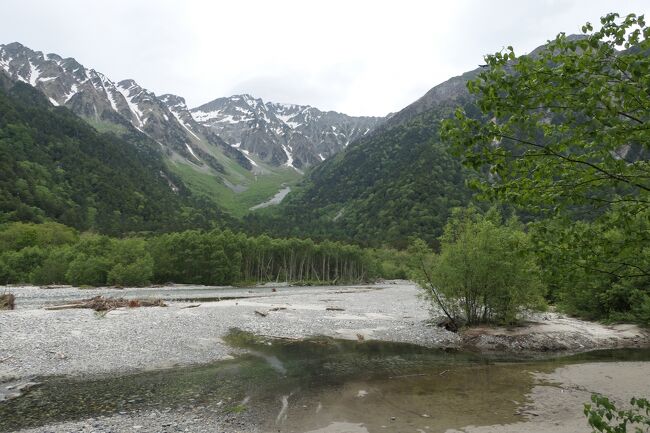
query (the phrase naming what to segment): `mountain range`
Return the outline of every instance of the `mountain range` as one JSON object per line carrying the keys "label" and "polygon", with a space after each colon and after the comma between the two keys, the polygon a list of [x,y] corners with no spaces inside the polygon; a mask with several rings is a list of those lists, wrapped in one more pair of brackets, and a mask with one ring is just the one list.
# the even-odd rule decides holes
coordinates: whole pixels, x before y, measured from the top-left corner
{"label": "mountain range", "polygon": [[[439,140],[438,123],[460,105],[471,111],[473,104],[465,84],[478,74],[478,69],[453,78],[433,88],[412,104],[386,118],[349,116],[331,111],[325,112],[309,106],[269,102],[246,94],[219,98],[195,108],[189,108],[181,96],[166,94],[158,96],[132,80],[112,81],[100,72],[86,68],[73,59],[34,51],[17,43],[0,46],[0,69],[14,82],[24,82],[42,92],[52,105],[66,107],[99,131],[116,134],[136,147],[156,149],[166,170],[164,175],[186,189],[196,199],[206,199],[237,217],[244,217],[250,230],[279,234],[337,237],[369,244],[391,243],[398,244],[414,234],[432,241],[439,233],[452,207],[466,204],[472,195],[464,184],[468,174]],[[279,191],[286,195],[289,185],[294,188],[280,206],[259,206]]]}
{"label": "mountain range", "polygon": [[478,69],[450,79],[436,86],[416,101],[393,115],[371,132],[353,142],[345,149],[316,167],[285,200],[279,209],[268,209],[260,213],[247,216],[247,225],[261,232],[295,235],[304,234],[317,238],[353,239],[360,243],[377,246],[388,243],[403,248],[411,236],[418,236],[432,243],[439,236],[452,208],[468,204],[472,194],[465,183],[470,173],[463,168],[459,159],[451,155],[445,143],[441,142],[439,134],[440,121],[453,114],[455,108],[461,106],[471,113],[474,109],[473,100],[465,84],[479,73]]}
{"label": "mountain range", "polygon": [[267,102],[246,94],[223,98],[219,98],[191,110],[192,115],[196,121],[211,129],[233,147],[255,155],[263,161],[275,166],[284,165],[300,169],[315,165],[345,148],[349,143],[367,134],[377,126],[384,119],[377,117],[353,117],[333,111],[324,112],[316,108],[308,106]]}
{"label": "mountain range", "polygon": [[332,111],[324,112],[312,107],[267,102],[244,95],[221,98],[190,110],[181,96],[168,94],[159,96],[130,79],[114,81],[99,71],[84,66],[74,59],[32,50],[19,43],[0,45],[0,68],[14,81],[22,81],[41,91],[54,106],[64,106],[85,120],[101,132],[110,131],[122,136],[143,135],[157,144],[172,170],[205,197],[219,203],[242,203],[231,210],[241,212],[277,190],[281,185],[297,180],[306,169],[337,153],[352,141],[372,131],[383,119],[375,117],[353,117]]}

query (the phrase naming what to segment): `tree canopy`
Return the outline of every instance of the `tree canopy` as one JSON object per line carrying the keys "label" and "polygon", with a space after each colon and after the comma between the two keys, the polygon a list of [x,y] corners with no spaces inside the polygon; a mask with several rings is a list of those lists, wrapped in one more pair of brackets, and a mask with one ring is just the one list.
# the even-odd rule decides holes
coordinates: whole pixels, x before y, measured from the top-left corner
{"label": "tree canopy", "polygon": [[643,16],[630,15],[621,20],[617,13],[601,18],[602,28],[594,32],[591,24],[584,25],[582,37],[559,35],[545,46],[529,55],[516,56],[512,47],[505,52],[486,56],[486,70],[468,84],[470,91],[477,96],[477,103],[483,114],[482,118],[471,118],[461,110],[456,111],[456,119],[445,122],[443,135],[452,141],[467,163],[477,169],[488,169],[490,174],[480,185],[485,193],[536,209],[556,211],[577,208],[593,212],[617,204],[635,206],[638,210],[647,208],[650,198],[650,165],[647,157],[650,146],[650,37],[650,29],[646,27]]}
{"label": "tree canopy", "polygon": [[[514,323],[523,308],[535,308],[543,306],[544,287],[541,281],[539,268],[532,250],[529,236],[523,231],[523,227],[515,218],[503,223],[500,213],[493,208],[484,215],[471,207],[467,209],[454,209],[441,237],[440,255],[428,255],[426,245],[421,241],[415,242],[411,249],[414,258],[418,263],[413,267],[418,272],[413,276],[425,289],[435,305],[441,309],[456,326],[463,322],[472,325],[489,322],[504,323]],[[429,263],[426,259],[427,255],[433,259]]]}
{"label": "tree canopy", "polygon": [[650,33],[643,16],[630,15],[623,17],[613,13],[601,18],[602,27],[595,31],[590,22],[583,26],[581,36],[559,35],[545,46],[525,56],[516,56],[513,49],[487,56],[485,70],[467,86],[475,96],[482,115],[472,116],[458,109],[454,118],[444,122],[442,133],[466,164],[485,174],[472,180],[484,197],[516,204],[526,213],[535,215],[537,221],[531,226],[537,249],[552,296],[570,311],[594,318],[636,320],[650,324],[650,127]]}

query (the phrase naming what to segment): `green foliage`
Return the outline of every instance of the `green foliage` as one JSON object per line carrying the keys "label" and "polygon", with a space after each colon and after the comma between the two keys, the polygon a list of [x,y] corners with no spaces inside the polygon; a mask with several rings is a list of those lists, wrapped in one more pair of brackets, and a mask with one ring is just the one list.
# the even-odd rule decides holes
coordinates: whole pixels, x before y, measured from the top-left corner
{"label": "green foliage", "polygon": [[454,322],[464,321],[470,325],[488,322],[507,324],[514,323],[523,308],[539,308],[543,306],[544,287],[541,281],[539,268],[532,250],[529,237],[519,222],[513,218],[504,224],[500,214],[493,209],[483,215],[473,209],[455,209],[440,238],[441,253],[432,257],[432,263],[426,263],[428,252],[422,242],[416,242],[412,248],[413,256],[418,261],[416,279],[425,288],[432,299]]}
{"label": "green foliage", "polygon": [[77,236],[75,230],[58,223],[49,222],[41,224],[16,223],[0,226],[0,251],[17,250],[31,246],[55,246],[69,244],[76,242]]}
{"label": "green foliage", "polygon": [[[63,283],[77,285],[101,286],[106,284],[125,286],[142,286],[154,281],[161,283],[170,282],[194,284],[221,285],[273,281],[325,283],[358,282],[381,276],[403,276],[404,254],[366,250],[356,246],[329,241],[317,244],[308,239],[275,239],[265,236],[253,237],[228,231],[213,230],[207,232],[195,230],[153,236],[147,239],[133,237],[120,239],[92,233],[77,234],[74,230],[59,224],[36,224],[15,223],[0,226],[0,243],[4,239],[14,239],[12,244],[0,253],[0,283],[31,283],[40,284]],[[393,266],[388,275],[382,266],[386,262]]]}
{"label": "green foliage", "polygon": [[30,272],[28,281],[37,284],[62,284],[68,281],[66,274],[72,260],[73,251],[72,247],[68,245],[50,248],[46,256],[39,265]]}
{"label": "green foliage", "polygon": [[620,410],[607,398],[600,395],[594,394],[590,397],[593,404],[585,404],[584,409],[584,413],[593,432],[614,433],[642,433],[650,431],[650,403],[647,399],[641,398],[632,398],[630,402],[631,409],[627,410]]}
{"label": "green foliage", "polygon": [[368,250],[368,253],[372,259],[370,261],[378,267],[371,273],[374,275],[378,275],[387,279],[408,279],[409,275],[411,258],[408,252],[404,250],[399,250],[384,248],[379,248],[377,249]]}
{"label": "green foliage", "polygon": [[373,134],[352,144],[343,152],[317,166],[275,212],[249,215],[246,219],[247,226],[256,231],[287,236],[309,236],[316,239],[336,239],[353,240],[362,244],[377,247],[388,245],[398,248],[406,247],[410,236],[418,236],[430,242],[440,235],[451,208],[465,205],[469,202],[470,192],[465,186],[466,173],[456,158],[449,154],[446,147],[438,142],[439,119],[449,114],[447,109],[424,113],[408,122]]}
{"label": "green foliage", "polygon": [[0,245],[4,246],[0,252],[0,283],[30,283],[39,284],[68,283],[78,285],[92,285],[96,286],[108,284],[129,285],[144,285],[149,283],[153,274],[153,260],[147,250],[145,240],[137,238],[117,239],[102,235],[86,233],[80,236],[71,228],[55,223],[35,224],[14,223],[0,226]]}
{"label": "green foliage", "polygon": [[145,240],[137,238],[115,239],[104,236],[92,234],[81,235],[80,241],[72,248],[72,259],[69,264],[65,277],[68,282],[75,285],[85,285],[98,286],[107,284],[125,286],[140,286],[148,284],[151,280],[153,273],[153,259],[147,250]]}
{"label": "green foliage", "polygon": [[153,258],[147,250],[147,245],[145,240],[137,238],[122,239],[114,243],[112,250],[112,267],[107,276],[107,283],[112,285],[127,286],[142,286],[150,283],[152,279],[154,266]]}
{"label": "green foliage", "polygon": [[650,244],[645,240],[650,232],[650,211],[620,216],[625,210],[614,209],[594,221],[574,221],[557,218],[544,220],[534,223],[532,233],[536,251],[544,270],[544,280],[548,282],[552,299],[570,313],[593,319],[603,319],[611,321],[631,321],[650,324],[650,290],[650,276],[646,270],[650,268]]}
{"label": "green foliage", "polygon": [[273,239],[267,236],[251,237],[226,231],[213,230],[209,232],[189,231],[158,236],[150,241],[150,250],[154,260],[154,280],[163,282],[168,281],[216,285],[243,282],[283,281],[294,282],[314,281],[322,283],[329,282],[346,282],[363,281],[373,276],[377,267],[368,253],[359,247],[328,241],[318,244],[308,239]]}
{"label": "green foliage", "polygon": [[[17,83],[6,89],[0,81],[0,223],[15,221],[38,222],[53,220],[81,230],[93,230],[114,235],[138,231],[166,231],[192,227],[209,227],[227,220],[210,202],[199,200],[190,195],[181,182],[166,167],[157,146],[136,135],[125,140],[110,133],[101,134],[65,108],[51,106],[37,90],[26,84]],[[171,181],[179,190],[175,193],[170,186]]]}
{"label": "green foliage", "polygon": [[[162,235],[150,241],[150,251],[155,261],[154,272],[156,280],[181,282],[196,284],[231,284],[239,279],[239,273],[241,257],[234,253],[237,247],[233,244],[238,240],[232,233],[215,231],[205,233],[198,231],[186,231],[184,232]],[[226,256],[226,251],[233,253]]]}
{"label": "green foliage", "polygon": [[[507,52],[486,56],[487,69],[468,85],[470,91],[478,96],[477,103],[484,116],[476,120],[458,109],[455,120],[445,121],[442,135],[452,142],[468,164],[477,169],[489,168],[492,175],[479,185],[486,194],[540,210],[575,211],[575,207],[586,206],[591,213],[615,203],[626,203],[632,207],[646,206],[650,192],[648,155],[650,132],[646,125],[650,119],[650,73],[650,37],[650,29],[646,27],[643,18],[630,15],[621,20],[616,13],[602,18],[603,29],[581,37],[571,38],[562,34],[532,55],[516,57],[511,46]],[[591,31],[589,23],[584,30]]]}
{"label": "green foliage", "polygon": [[544,218],[535,224],[534,237],[552,300],[570,312],[594,319],[631,320],[647,323],[650,292],[649,226],[650,216],[650,128],[650,92],[650,31],[642,16],[610,14],[601,19],[602,28],[595,32],[591,24],[584,25],[582,37],[558,36],[544,47],[526,56],[516,56],[512,48],[486,57],[487,68],[467,86],[476,96],[482,116],[471,116],[458,109],[455,119],[443,122],[443,135],[469,166],[487,175],[472,181],[485,197],[516,204],[526,211]]}

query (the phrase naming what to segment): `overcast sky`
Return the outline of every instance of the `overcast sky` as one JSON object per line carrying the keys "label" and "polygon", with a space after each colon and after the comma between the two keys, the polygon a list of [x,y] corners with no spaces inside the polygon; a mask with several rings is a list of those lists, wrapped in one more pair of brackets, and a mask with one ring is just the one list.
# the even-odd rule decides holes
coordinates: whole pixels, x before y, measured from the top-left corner
{"label": "overcast sky", "polygon": [[650,1],[632,0],[570,0],[377,1],[334,0],[320,1],[252,1],[78,0],[3,0],[0,43],[20,42],[35,50],[73,57],[86,66],[102,72],[115,81],[130,78],[157,94],[174,93],[185,97],[189,106],[194,107],[218,97],[246,93],[271,101],[305,104],[355,115],[383,115],[402,108],[422,95],[433,86],[482,63],[482,56],[512,44],[518,54],[528,52],[560,32],[577,33],[584,22],[598,23],[599,17],[610,11],[650,14]]}

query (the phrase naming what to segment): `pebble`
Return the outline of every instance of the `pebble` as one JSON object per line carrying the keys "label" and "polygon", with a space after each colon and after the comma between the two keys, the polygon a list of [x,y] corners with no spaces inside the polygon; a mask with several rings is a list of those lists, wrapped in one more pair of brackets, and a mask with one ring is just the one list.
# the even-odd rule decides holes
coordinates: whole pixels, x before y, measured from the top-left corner
{"label": "pebble", "polygon": [[[419,290],[413,283],[402,281],[397,284],[379,284],[367,286],[293,287],[273,293],[252,289],[173,286],[175,287],[129,289],[124,290],[59,288],[43,290],[37,287],[0,287],[0,292],[7,289],[17,296],[17,309],[9,314],[0,314],[0,327],[4,336],[0,341],[0,355],[12,357],[0,364],[0,379],[10,374],[15,377],[29,376],[125,373],[145,369],[202,363],[228,358],[232,350],[220,340],[233,327],[254,333],[293,338],[317,335],[356,339],[356,334],[364,334],[370,338],[415,343],[433,347],[456,347],[460,342],[459,336],[443,330],[428,328],[429,304],[418,296]],[[252,300],[239,299],[237,306],[233,301],[203,302],[201,308],[189,310],[183,308],[188,303],[168,301],[168,307],[135,308],[112,311],[100,318],[93,311],[80,309],[52,311],[42,310],[43,306],[91,297],[99,294],[110,296],[137,297],[244,296]],[[346,311],[325,311],[327,303],[318,304],[317,298],[327,298],[346,306]],[[287,310],[271,311],[266,318],[255,317],[255,309],[269,310],[280,306]]]}

